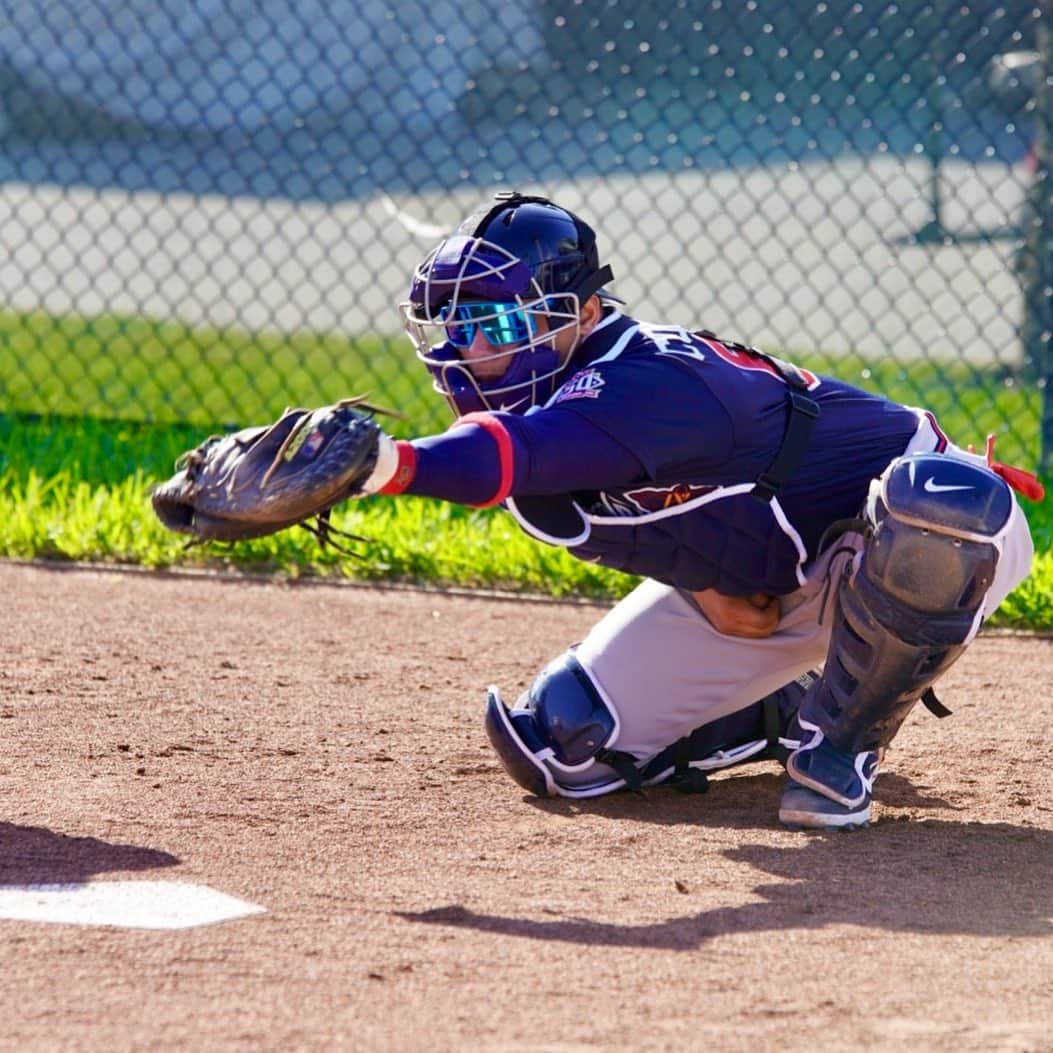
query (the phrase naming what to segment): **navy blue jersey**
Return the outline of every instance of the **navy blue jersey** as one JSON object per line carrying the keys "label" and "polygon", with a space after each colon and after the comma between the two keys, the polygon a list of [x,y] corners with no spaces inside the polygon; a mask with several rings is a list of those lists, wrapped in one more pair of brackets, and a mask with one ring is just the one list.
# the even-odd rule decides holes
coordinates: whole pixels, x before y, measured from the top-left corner
{"label": "navy blue jersey", "polygon": [[691,590],[714,588],[729,595],[786,594],[803,583],[803,565],[816,555],[822,534],[833,521],[859,514],[871,480],[904,450],[929,416],[827,377],[805,373],[809,394],[821,409],[804,456],[777,497],[766,503],[751,494],[758,476],[770,467],[782,443],[789,413],[786,381],[769,362],[715,339],[672,326],[654,326],[612,311],[576,350],[561,386],[547,404],[522,415],[500,412],[419,443],[419,472],[411,491],[478,504],[495,494],[531,535],[566,547],[578,557]]}

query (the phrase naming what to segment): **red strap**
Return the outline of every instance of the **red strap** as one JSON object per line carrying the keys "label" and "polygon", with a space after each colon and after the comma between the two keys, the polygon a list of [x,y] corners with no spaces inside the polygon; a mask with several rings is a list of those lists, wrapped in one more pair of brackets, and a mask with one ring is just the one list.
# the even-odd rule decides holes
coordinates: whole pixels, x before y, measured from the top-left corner
{"label": "red strap", "polygon": [[923,411],[925,416],[930,424],[937,437],[937,444],[933,450],[940,453],[945,451],[949,441],[947,436],[940,427],[934,414],[929,411]]}
{"label": "red strap", "polygon": [[994,449],[996,437],[994,433],[987,435],[986,444],[986,457],[989,468],[998,475],[1014,490],[1030,500],[1038,502],[1044,500],[1045,492],[1043,485],[1034,474],[1018,467],[1004,464],[993,460]]}
{"label": "red strap", "polygon": [[507,498],[511,491],[513,479],[513,450],[510,436],[500,421],[488,412],[474,412],[464,415],[452,423],[451,428],[466,424],[477,424],[495,440],[498,449],[500,477],[497,492],[488,500],[470,507],[485,508],[499,504]]}
{"label": "red strap", "polygon": [[417,455],[412,443],[406,440],[397,440],[398,463],[394,473],[385,485],[376,492],[383,495],[394,495],[402,493],[411,483],[415,475],[417,464]]}

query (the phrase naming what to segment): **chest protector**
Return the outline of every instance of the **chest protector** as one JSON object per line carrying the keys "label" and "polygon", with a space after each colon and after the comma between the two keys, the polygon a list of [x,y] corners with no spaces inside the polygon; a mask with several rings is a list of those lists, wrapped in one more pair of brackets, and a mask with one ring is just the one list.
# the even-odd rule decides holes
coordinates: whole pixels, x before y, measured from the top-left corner
{"label": "chest protector", "polygon": [[[767,470],[751,483],[719,487],[685,483],[669,486],[638,486],[603,492],[517,497],[506,503],[525,531],[547,543],[566,547],[576,558],[693,591],[711,588],[733,596],[761,592],[787,594],[803,584],[802,566],[807,556],[800,538],[782,514],[776,498],[804,456],[819,412],[819,404],[808,395],[808,381],[797,367],[743,345],[721,341],[737,353],[763,361],[786,382],[787,420],[782,442]],[[713,334],[704,331],[698,335],[713,339]]]}

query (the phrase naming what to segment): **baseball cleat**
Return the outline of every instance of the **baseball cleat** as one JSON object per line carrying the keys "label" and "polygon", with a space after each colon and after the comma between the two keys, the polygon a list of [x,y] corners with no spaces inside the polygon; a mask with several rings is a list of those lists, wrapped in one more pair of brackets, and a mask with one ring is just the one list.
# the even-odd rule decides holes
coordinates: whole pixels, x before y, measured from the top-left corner
{"label": "baseball cleat", "polygon": [[779,820],[790,827],[813,829],[850,829],[868,826],[870,820],[873,782],[878,770],[878,756],[876,752],[846,753],[833,746],[818,727],[801,718],[802,744],[787,760],[788,781],[780,805]]}
{"label": "baseball cleat", "polygon": [[779,819],[782,824],[793,830],[826,830],[830,831],[859,829],[869,826],[871,807],[869,797],[862,807],[848,808],[790,779],[784,791],[780,804]]}

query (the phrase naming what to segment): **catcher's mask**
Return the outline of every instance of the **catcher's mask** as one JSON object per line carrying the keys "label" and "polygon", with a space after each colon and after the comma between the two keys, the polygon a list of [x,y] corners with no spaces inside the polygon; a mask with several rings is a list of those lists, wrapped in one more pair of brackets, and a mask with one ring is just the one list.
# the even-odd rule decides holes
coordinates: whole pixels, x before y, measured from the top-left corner
{"label": "catcher's mask", "polygon": [[[552,341],[561,333],[575,331],[573,345],[577,345],[580,307],[614,277],[610,267],[599,265],[594,232],[583,220],[546,199],[507,192],[464,221],[455,233],[441,242],[415,270],[409,300],[400,305],[406,330],[420,359],[432,373],[434,388],[446,397],[457,415],[485,409],[522,412],[549,399],[569,356],[559,354]],[[504,365],[498,376],[485,380],[472,374],[460,352],[471,345],[480,329],[492,353],[473,358],[473,363],[500,362]]]}

